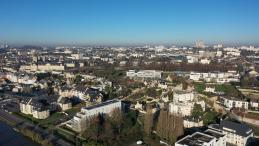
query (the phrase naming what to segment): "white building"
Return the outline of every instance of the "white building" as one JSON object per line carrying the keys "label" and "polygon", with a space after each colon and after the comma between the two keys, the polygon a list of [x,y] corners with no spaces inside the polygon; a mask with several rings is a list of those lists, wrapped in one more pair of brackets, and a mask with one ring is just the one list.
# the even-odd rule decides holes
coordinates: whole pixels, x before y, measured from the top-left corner
{"label": "white building", "polygon": [[188,102],[173,102],[169,103],[169,112],[175,114],[180,115],[184,117],[185,116],[191,116],[192,110],[195,104],[200,104],[204,112],[205,110],[205,102],[203,101],[193,102],[195,101],[190,101]]}
{"label": "white building", "polygon": [[101,114],[109,114],[113,112],[115,108],[116,109],[122,109],[122,104],[120,100],[116,99],[112,100],[110,100],[99,104],[87,107],[81,109],[81,112],[76,114],[73,118],[67,125],[67,126],[71,128],[75,131],[79,132],[84,131],[87,127],[87,123],[90,118],[96,115]]}
{"label": "white building", "polygon": [[254,133],[253,132],[252,128],[251,128],[247,125],[239,123],[237,123],[229,121],[224,120],[219,123],[221,124],[213,124],[208,127],[211,129],[216,130],[220,132],[221,132],[226,135],[226,142],[233,145],[240,146],[245,146],[249,144],[251,139],[252,138]]}
{"label": "white building", "polygon": [[22,71],[34,72],[37,71],[64,71],[65,69],[64,65],[60,64],[52,64],[46,63],[48,64],[42,64],[38,65],[32,64],[34,65],[22,65],[19,70]]}
{"label": "white building", "polygon": [[161,73],[161,71],[151,70],[142,70],[138,71],[134,70],[129,70],[126,74],[127,77],[133,78],[137,77],[138,78],[161,78],[162,71]]}
{"label": "white building", "polygon": [[183,102],[192,101],[194,98],[194,93],[191,91],[179,90],[175,90],[173,94],[173,102],[177,103],[179,102]]}
{"label": "white building", "polygon": [[205,59],[201,59],[200,62],[202,64],[210,64],[211,60],[207,59],[209,58],[203,58]]}
{"label": "white building", "polygon": [[206,92],[215,93],[215,87],[206,87],[204,91]]}
{"label": "white building", "polygon": [[209,129],[204,132],[196,132],[191,135],[187,135],[187,136],[179,140],[175,143],[175,146],[226,146],[226,135],[218,131],[211,129]]}
{"label": "white building", "polygon": [[189,79],[196,81],[202,80],[206,82],[215,82],[220,84],[224,83],[233,82],[239,82],[240,80],[240,75],[238,73],[234,72],[207,72],[209,73],[201,72],[191,72],[189,76]]}
{"label": "white building", "polygon": [[220,100],[221,104],[223,104],[226,108],[230,110],[232,108],[241,108],[248,109],[249,107],[249,103],[250,102],[246,101],[232,97],[222,97],[221,95]]}
{"label": "white building", "polygon": [[20,109],[21,113],[28,114],[28,115],[32,115],[34,118],[39,119],[44,119],[48,118],[50,114],[49,109],[47,109],[43,107],[38,103],[33,101],[33,98],[29,98],[31,99],[26,99],[21,101],[20,104]]}
{"label": "white building", "polygon": [[185,118],[183,121],[184,128],[200,127],[204,126],[203,125],[203,120],[201,119],[195,119],[189,118]]}
{"label": "white building", "polygon": [[198,58],[194,56],[186,56],[188,64],[189,63],[197,63],[198,62]]}

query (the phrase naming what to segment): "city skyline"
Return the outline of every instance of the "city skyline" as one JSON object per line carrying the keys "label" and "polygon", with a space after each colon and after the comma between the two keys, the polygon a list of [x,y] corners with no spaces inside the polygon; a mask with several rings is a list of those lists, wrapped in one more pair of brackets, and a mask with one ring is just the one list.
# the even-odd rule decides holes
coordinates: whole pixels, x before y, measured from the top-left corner
{"label": "city skyline", "polygon": [[6,42],[12,45],[109,45],[134,45],[157,44],[175,44],[194,45],[195,41],[202,40],[207,44],[215,44],[220,43],[228,45],[244,44],[251,45],[258,45],[259,40],[258,36],[259,32],[257,26],[259,26],[259,20],[257,7],[259,2],[255,0],[250,0],[246,1],[242,0],[216,1],[213,0],[209,1],[202,0],[192,1],[171,1],[167,0],[161,1],[154,0],[150,1],[144,0],[127,0],[123,1],[115,0],[108,1],[96,0],[98,1],[90,0],[85,1],[81,0],[73,1],[68,0],[60,1],[41,0],[37,1],[29,0],[24,1],[14,0],[1,0],[0,13],[1,22],[0,25],[0,42]]}

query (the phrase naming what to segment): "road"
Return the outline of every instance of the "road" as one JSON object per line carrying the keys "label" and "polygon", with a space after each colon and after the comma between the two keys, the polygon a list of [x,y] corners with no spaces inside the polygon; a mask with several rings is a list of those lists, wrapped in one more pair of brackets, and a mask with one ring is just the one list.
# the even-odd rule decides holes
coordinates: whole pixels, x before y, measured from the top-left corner
{"label": "road", "polygon": [[0,110],[0,118],[13,125],[16,125],[20,123],[25,122],[23,120],[17,117],[6,112],[2,110]]}

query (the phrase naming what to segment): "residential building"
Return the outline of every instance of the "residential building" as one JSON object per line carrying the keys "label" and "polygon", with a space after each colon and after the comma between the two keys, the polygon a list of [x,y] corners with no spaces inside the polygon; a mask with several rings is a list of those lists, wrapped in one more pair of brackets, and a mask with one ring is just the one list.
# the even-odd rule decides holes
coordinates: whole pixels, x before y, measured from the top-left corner
{"label": "residential building", "polygon": [[210,129],[209,129],[204,132],[196,132],[191,135],[187,135],[187,136],[179,140],[175,143],[175,146],[226,146],[226,135],[218,131]]}
{"label": "residential building", "polygon": [[183,102],[192,101],[194,99],[194,95],[193,91],[181,90],[175,90],[173,93],[173,102],[177,103],[179,102]]}
{"label": "residential building", "polygon": [[115,110],[113,109],[122,109],[122,105],[121,101],[117,99],[112,99],[114,100],[110,100],[103,102],[102,103],[87,107],[81,109],[81,112],[77,113],[73,118],[67,125],[67,126],[71,128],[75,131],[79,132],[83,131],[87,128],[87,124],[91,117],[96,116],[94,115],[102,114],[106,115],[111,113]]}
{"label": "residential building", "polygon": [[71,100],[67,97],[60,97],[58,100],[58,104],[62,111],[68,110],[68,109],[72,108],[72,104]]}
{"label": "residential building", "polygon": [[251,129],[248,125],[234,122],[225,120],[224,120],[219,123],[221,124],[215,124],[209,125],[209,128],[221,132],[226,135],[226,142],[233,145],[240,146],[244,146],[248,145],[251,141],[251,137],[252,138],[254,134],[252,128]]}
{"label": "residential building", "polygon": [[43,105],[32,98],[27,98],[23,100],[20,103],[20,111],[25,114],[32,115],[34,118],[39,119],[45,119],[49,117],[50,113],[49,109],[43,106]]}
{"label": "residential building", "polygon": [[248,109],[249,107],[249,102],[244,100],[233,97],[223,96],[225,97],[221,96],[220,97],[220,101],[222,105],[223,105],[229,110],[233,108],[241,108]]}
{"label": "residential building", "polygon": [[161,71],[151,70],[138,70],[140,71],[133,70],[129,70],[128,72],[127,70],[126,76],[132,78],[149,78],[153,79],[157,78],[161,78],[161,73],[162,75]]}
{"label": "residential building", "polygon": [[205,110],[205,103],[206,102],[202,101],[193,102],[195,101],[190,101],[188,102],[173,102],[169,103],[169,112],[171,112],[171,113],[183,116],[191,116],[192,110],[195,104],[200,104],[204,112]]}

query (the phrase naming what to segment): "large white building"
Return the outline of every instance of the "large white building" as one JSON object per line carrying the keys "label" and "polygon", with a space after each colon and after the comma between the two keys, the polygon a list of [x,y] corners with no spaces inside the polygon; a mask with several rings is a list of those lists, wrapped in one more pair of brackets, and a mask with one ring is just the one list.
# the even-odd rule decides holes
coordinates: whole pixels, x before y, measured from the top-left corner
{"label": "large white building", "polygon": [[175,90],[173,93],[173,102],[177,103],[179,102],[183,102],[192,101],[194,98],[194,93],[192,91],[180,90]]}
{"label": "large white building", "polygon": [[183,116],[191,116],[191,114],[195,104],[200,104],[204,112],[205,110],[205,103],[204,101],[200,101],[194,102],[195,101],[191,101],[189,102],[177,102],[177,103],[175,102],[169,103],[169,112],[171,112],[171,113]]}
{"label": "large white building", "polygon": [[187,136],[179,140],[175,143],[175,146],[226,146],[226,139],[227,139],[226,135],[221,132],[211,129],[209,129],[204,132],[196,132],[191,135],[187,135]]}
{"label": "large white building", "polygon": [[216,130],[220,132],[221,132],[226,135],[226,142],[233,145],[240,146],[244,146],[248,145],[251,141],[250,141],[254,134],[252,128],[251,128],[247,125],[239,123],[237,123],[229,121],[224,120],[219,123],[221,124],[213,124],[208,127],[211,129]]}
{"label": "large white building", "polygon": [[195,104],[200,104],[203,110],[205,110],[205,102],[203,101],[195,101],[194,99],[194,95],[193,91],[181,90],[175,90],[174,93],[173,98],[173,102],[169,103],[169,112],[171,112],[171,113],[183,116],[190,116],[192,112],[192,110]]}
{"label": "large white building", "polygon": [[22,71],[32,72],[39,71],[64,71],[65,69],[64,65],[60,64],[52,64],[46,63],[48,64],[44,64],[34,65],[36,64],[30,65],[22,65],[19,70]]}
{"label": "large white building", "polygon": [[111,100],[104,102],[103,102],[99,104],[87,107],[81,109],[81,112],[77,113],[73,118],[67,125],[67,126],[71,128],[75,131],[79,132],[84,131],[87,127],[87,123],[90,118],[96,115],[101,114],[109,114],[113,112],[115,108],[116,109],[122,109],[122,104],[120,100],[116,99],[112,100]]}
{"label": "large white building", "polygon": [[128,72],[127,70],[126,76],[132,78],[161,78],[162,71],[161,73],[161,71],[151,70],[138,70],[140,71],[133,70],[129,70]]}
{"label": "large white building", "polygon": [[191,72],[189,76],[189,79],[196,81],[200,81],[201,80],[207,82],[215,82],[220,84],[224,83],[233,82],[239,82],[240,80],[240,76],[239,74],[235,72],[230,71],[228,72],[211,72],[207,73],[203,72]]}
{"label": "large white building", "polygon": [[230,110],[230,109],[235,108],[241,108],[248,109],[249,107],[249,103],[250,102],[246,101],[232,97],[222,97],[221,95],[220,100],[221,104],[223,104],[226,108]]}

